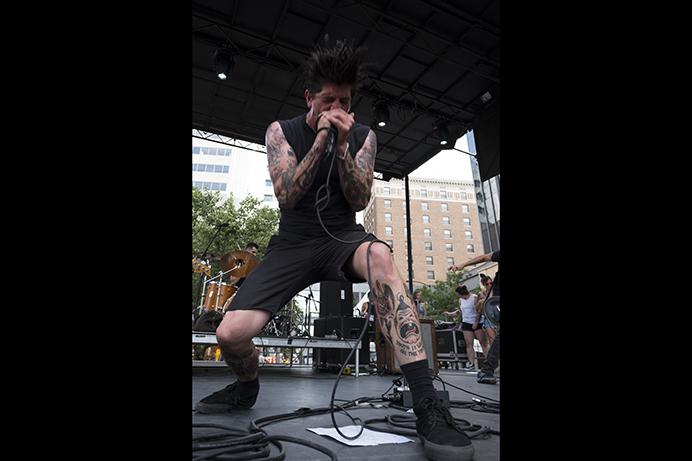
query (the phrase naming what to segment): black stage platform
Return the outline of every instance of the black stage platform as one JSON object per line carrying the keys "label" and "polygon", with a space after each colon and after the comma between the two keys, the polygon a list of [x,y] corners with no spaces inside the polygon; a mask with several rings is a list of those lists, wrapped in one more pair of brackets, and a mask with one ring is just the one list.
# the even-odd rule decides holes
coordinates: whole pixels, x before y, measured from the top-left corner
{"label": "black stage platform", "polygon": [[[198,400],[236,380],[229,368],[193,368],[193,385],[192,392],[193,424],[219,424],[245,430],[249,427],[250,421],[267,416],[292,412],[300,408],[319,408],[328,407],[336,375],[301,367],[266,367],[260,370],[261,391],[253,409],[220,415],[207,415],[194,413],[194,405]],[[325,436],[321,436],[308,431],[306,427],[333,427],[328,413],[269,424],[263,428],[270,435],[284,435],[305,439],[327,447],[336,453],[339,460],[388,460],[403,461],[426,460],[423,448],[417,437],[410,437],[415,443],[391,444],[368,447],[349,447]],[[387,391],[396,375],[361,375],[358,379],[353,376],[343,376],[339,382],[336,398],[346,400],[367,397],[379,398]],[[470,392],[499,401],[500,385],[477,384],[475,373],[442,369],[439,375],[445,382]],[[477,411],[469,408],[452,408],[451,413],[456,417],[478,425],[500,431],[500,414]],[[496,461],[500,459],[500,435],[491,435],[487,438],[474,438],[475,461]],[[290,443],[284,443],[287,461],[329,460],[328,456],[306,446]],[[390,414],[404,414],[403,411],[392,408],[375,408],[369,407],[349,411],[363,420],[383,417]],[[446,385],[451,400],[470,402],[475,396]],[[352,424],[348,417],[341,414],[336,416],[337,423],[344,426]],[[442,390],[442,382],[435,381],[435,389]],[[271,454],[277,454],[275,447]]]}

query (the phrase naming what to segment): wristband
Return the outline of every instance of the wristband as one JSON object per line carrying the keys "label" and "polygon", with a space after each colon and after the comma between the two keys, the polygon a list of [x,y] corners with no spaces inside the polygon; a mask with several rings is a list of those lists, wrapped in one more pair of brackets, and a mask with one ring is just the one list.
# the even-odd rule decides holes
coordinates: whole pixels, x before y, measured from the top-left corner
{"label": "wristband", "polygon": [[327,127],[321,127],[323,128],[319,128],[316,132],[316,135],[319,134],[320,131],[324,130],[328,130],[331,128]]}

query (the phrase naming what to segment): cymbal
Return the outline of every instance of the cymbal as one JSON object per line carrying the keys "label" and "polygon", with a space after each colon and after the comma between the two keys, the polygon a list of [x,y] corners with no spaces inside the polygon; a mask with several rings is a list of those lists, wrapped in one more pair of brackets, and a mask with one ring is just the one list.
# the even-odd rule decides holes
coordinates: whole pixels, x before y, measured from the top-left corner
{"label": "cymbal", "polygon": [[259,263],[259,259],[249,251],[238,250],[227,253],[222,256],[220,261],[221,267],[224,272],[231,270],[228,274],[236,277],[246,277],[255,267]]}

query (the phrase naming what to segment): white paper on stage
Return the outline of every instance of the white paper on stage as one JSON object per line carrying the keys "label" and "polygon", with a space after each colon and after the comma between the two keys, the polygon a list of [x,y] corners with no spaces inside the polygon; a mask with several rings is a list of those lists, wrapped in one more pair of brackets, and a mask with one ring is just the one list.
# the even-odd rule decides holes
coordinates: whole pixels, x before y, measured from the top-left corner
{"label": "white paper on stage", "polygon": [[[410,439],[399,435],[370,430],[366,428],[363,429],[363,433],[357,439],[351,440],[341,437],[333,427],[328,428],[308,428],[306,429],[320,435],[325,435],[331,437],[340,442],[352,446],[373,446],[385,444],[397,444],[401,443],[412,442]],[[340,431],[348,436],[354,436],[360,431],[360,426],[349,426],[339,427]]]}

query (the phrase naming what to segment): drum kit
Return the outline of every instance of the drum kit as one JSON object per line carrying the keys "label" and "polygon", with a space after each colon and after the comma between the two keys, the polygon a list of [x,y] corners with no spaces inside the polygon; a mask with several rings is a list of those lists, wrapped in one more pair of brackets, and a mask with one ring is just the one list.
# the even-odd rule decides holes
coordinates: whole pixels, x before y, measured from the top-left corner
{"label": "drum kit", "polygon": [[[197,319],[195,320],[193,314],[193,331],[204,332],[215,332],[223,317],[239,289],[235,284],[241,279],[247,277],[259,263],[259,259],[252,253],[244,250],[239,250],[226,253],[219,258],[221,269],[218,275],[211,277],[211,267],[208,262],[202,261],[197,258],[193,259],[193,272],[204,274],[203,291],[204,295],[197,309]],[[288,309],[284,309],[285,312],[279,312],[271,318],[261,333],[262,336],[284,336],[299,335],[302,331],[298,324],[299,320]],[[228,281],[224,281],[224,276],[229,276]]]}
{"label": "drum kit", "polygon": [[[218,275],[211,277],[211,268],[208,262],[193,258],[193,272],[204,274],[203,287],[204,296],[199,308],[195,331],[215,331],[223,316],[238,290],[236,283],[241,279],[246,278],[260,261],[253,253],[242,250],[225,253],[220,259],[221,270]],[[224,281],[225,276],[229,276],[228,282]]]}

